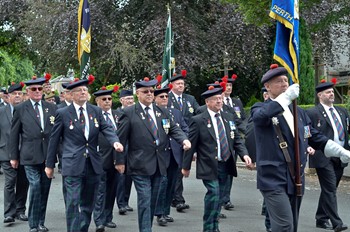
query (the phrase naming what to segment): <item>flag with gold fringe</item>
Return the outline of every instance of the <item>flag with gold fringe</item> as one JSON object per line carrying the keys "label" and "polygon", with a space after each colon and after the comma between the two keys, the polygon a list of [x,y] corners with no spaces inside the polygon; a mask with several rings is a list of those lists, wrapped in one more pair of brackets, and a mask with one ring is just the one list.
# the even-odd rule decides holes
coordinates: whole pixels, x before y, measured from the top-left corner
{"label": "flag with gold fringe", "polygon": [[88,0],[80,0],[80,2],[78,12],[78,58],[80,66],[80,69],[81,79],[87,79],[89,75],[90,68],[90,64],[91,42],[91,30],[90,11],[89,4]]}
{"label": "flag with gold fringe", "polygon": [[285,67],[292,78],[294,83],[299,83],[299,0],[272,0],[272,4],[269,16],[277,20],[276,35],[276,39],[274,51],[274,59],[281,63]]}

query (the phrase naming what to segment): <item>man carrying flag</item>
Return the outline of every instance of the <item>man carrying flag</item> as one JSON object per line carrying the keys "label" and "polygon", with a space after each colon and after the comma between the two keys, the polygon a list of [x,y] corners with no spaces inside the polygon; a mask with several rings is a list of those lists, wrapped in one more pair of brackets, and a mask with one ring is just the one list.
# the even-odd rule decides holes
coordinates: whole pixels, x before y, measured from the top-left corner
{"label": "man carrying flag", "polygon": [[80,65],[81,79],[87,79],[89,75],[90,65],[91,40],[91,32],[90,11],[89,4],[88,0],[80,0],[79,8],[78,13],[78,58]]}
{"label": "man carrying flag", "polygon": [[[299,96],[298,72],[299,67],[298,62],[299,44],[297,36],[298,29],[298,4],[296,0],[273,0],[270,16],[278,20],[274,58],[286,67],[279,67],[275,64],[263,75],[261,82],[267,90],[270,99],[264,102],[255,104],[251,110],[251,115],[254,125],[256,145],[257,186],[264,198],[271,221],[271,231],[286,232],[297,232],[300,205],[304,188],[304,169],[307,159],[307,154],[313,154],[315,149],[323,151],[327,157],[339,157],[343,162],[348,163],[350,159],[350,152],[326,137],[312,127],[311,121],[303,109],[295,106],[291,111],[291,102]],[[288,73],[291,75],[295,84],[289,85]]]}
{"label": "man carrying flag", "polygon": [[168,16],[169,14],[167,25],[165,37],[164,50],[163,56],[162,73],[161,87],[163,88],[163,87],[168,85],[169,81],[172,76],[174,72],[175,67],[174,48],[174,39],[173,34],[171,28],[171,18],[170,9],[169,5],[167,6],[168,10]]}

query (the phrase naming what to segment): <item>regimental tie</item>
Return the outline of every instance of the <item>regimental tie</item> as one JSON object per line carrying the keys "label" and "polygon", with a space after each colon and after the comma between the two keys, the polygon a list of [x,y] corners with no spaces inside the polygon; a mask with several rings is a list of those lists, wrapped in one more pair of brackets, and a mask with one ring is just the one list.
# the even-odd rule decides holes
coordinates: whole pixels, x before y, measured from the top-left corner
{"label": "regimental tie", "polygon": [[82,107],[79,108],[80,112],[79,119],[82,130],[85,136],[85,119],[84,112],[83,114],[84,108]]}
{"label": "regimental tie", "polygon": [[39,125],[41,125],[41,121],[39,107],[39,103],[37,102],[35,102],[34,107],[35,113],[36,111],[36,116],[39,122]]}
{"label": "regimental tie", "polygon": [[227,97],[226,100],[226,104],[227,106],[231,106],[229,97]]}
{"label": "regimental tie", "polygon": [[338,132],[339,138],[340,141],[344,141],[345,137],[344,129],[335,113],[334,112],[334,108],[330,108],[330,111],[334,122]]}
{"label": "regimental tie", "polygon": [[225,131],[223,127],[223,125],[220,118],[220,114],[218,112],[215,116],[217,123],[219,139],[220,142],[221,158],[224,162],[225,161],[229,158],[230,154],[229,147],[228,148],[228,143]]}
{"label": "regimental tie", "polygon": [[114,130],[118,129],[116,127],[111,120],[109,116],[110,115],[109,112],[104,112],[104,113],[106,120],[107,124],[113,127]]}
{"label": "regimental tie", "polygon": [[151,128],[153,136],[156,140],[157,138],[158,140],[157,129],[156,125],[153,119],[149,113],[150,107],[146,106],[148,107],[145,107],[145,113],[147,121],[150,123]]}
{"label": "regimental tie", "polygon": [[182,111],[183,106],[182,101],[180,95],[178,98],[178,104],[180,108],[180,111]]}

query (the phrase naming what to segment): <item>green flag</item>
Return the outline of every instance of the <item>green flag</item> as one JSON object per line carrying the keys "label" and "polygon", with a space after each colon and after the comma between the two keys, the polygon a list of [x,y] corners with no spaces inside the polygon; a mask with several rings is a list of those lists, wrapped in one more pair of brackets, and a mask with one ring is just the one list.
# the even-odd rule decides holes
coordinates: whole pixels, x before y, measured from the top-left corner
{"label": "green flag", "polygon": [[89,4],[88,0],[80,0],[80,2],[78,12],[78,58],[80,65],[81,79],[87,79],[89,74],[90,68],[90,63],[91,41],[91,32],[90,11]]}
{"label": "green flag", "polygon": [[174,39],[173,34],[171,28],[171,17],[170,10],[168,7],[168,14],[169,14],[166,31],[165,36],[164,51],[163,55],[162,72],[162,76],[161,87],[162,87],[166,86],[169,82],[170,79],[174,72],[175,67],[174,48]]}

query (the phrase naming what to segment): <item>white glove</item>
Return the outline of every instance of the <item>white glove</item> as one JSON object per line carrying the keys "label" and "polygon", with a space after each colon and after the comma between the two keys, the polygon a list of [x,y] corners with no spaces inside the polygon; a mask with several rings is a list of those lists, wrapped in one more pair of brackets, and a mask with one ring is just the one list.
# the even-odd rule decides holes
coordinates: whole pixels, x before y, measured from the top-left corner
{"label": "white glove", "polygon": [[287,90],[283,93],[280,94],[275,100],[283,107],[287,106],[291,104],[292,100],[296,99],[299,95],[300,90],[299,88],[299,84],[294,84],[290,86],[289,86]]}
{"label": "white glove", "polygon": [[324,153],[326,157],[339,157],[342,162],[345,163],[349,163],[350,161],[350,151],[347,150],[335,142],[331,140],[328,140],[324,149]]}

